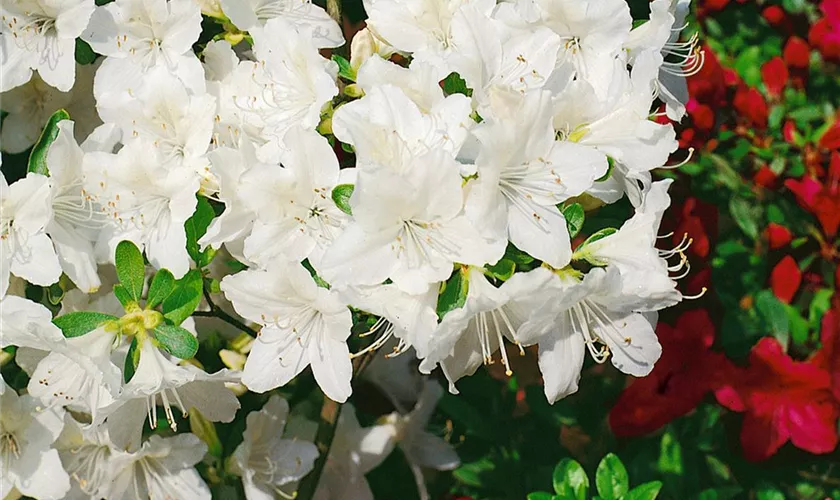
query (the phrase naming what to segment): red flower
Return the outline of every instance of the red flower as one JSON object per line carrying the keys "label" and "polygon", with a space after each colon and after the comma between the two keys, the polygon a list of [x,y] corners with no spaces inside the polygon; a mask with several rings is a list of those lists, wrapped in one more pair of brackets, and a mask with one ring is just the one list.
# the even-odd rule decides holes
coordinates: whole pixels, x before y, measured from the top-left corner
{"label": "red flower", "polygon": [[770,278],[770,284],[773,292],[780,301],[790,304],[801,284],[802,278],[802,274],[795,260],[790,255],[786,255],[773,269]]}
{"label": "red flower", "polygon": [[766,234],[770,248],[775,250],[785,246],[792,240],[792,234],[789,229],[779,224],[770,222],[766,230]]}
{"label": "red flower", "polygon": [[764,64],[761,68],[762,79],[769,95],[776,97],[780,96],[786,84],[789,77],[787,66],[781,57],[776,56]]}
{"label": "red flower", "polygon": [[781,7],[776,5],[770,5],[762,11],[762,15],[771,26],[786,33],[793,31],[793,25],[789,17]]}
{"label": "red flower", "polygon": [[782,131],[784,139],[787,143],[794,145],[800,145],[801,147],[802,138],[797,129],[794,120],[786,120],[782,127]]}
{"label": "red flower", "polygon": [[[832,308],[824,314],[821,323],[821,348],[815,355],[813,359],[814,363],[828,371],[830,375],[832,392],[836,400],[840,403],[840,299],[838,299]],[[840,273],[840,267],[837,272]]]}
{"label": "red flower", "polygon": [[674,211],[679,217],[674,229],[673,242],[677,246],[687,234],[693,241],[687,252],[703,259],[707,257],[712,245],[711,238],[717,237],[717,225],[718,221],[717,210],[714,205],[702,202],[696,198],[691,197],[686,199],[679,211]]}
{"label": "red flower", "polygon": [[840,119],[835,119],[832,125],[823,133],[818,142],[819,147],[823,149],[840,149]]}
{"label": "red flower", "polygon": [[824,0],[820,7],[825,17],[822,18],[812,25],[808,35],[810,43],[828,60],[840,61],[840,2],[833,0]]}
{"label": "red flower", "polygon": [[784,60],[789,67],[799,69],[808,69],[810,62],[810,48],[804,40],[795,36],[790,38],[789,38],[784,47],[783,52]]}
{"label": "red flower", "polygon": [[763,187],[768,188],[772,188],[778,178],[778,177],[770,168],[763,164],[756,173],[753,179],[756,184]]}
{"label": "red flower", "polygon": [[700,103],[715,107],[719,105],[723,105],[726,101],[726,85],[724,69],[721,65],[713,50],[705,44],[701,47],[705,54],[704,63],[699,72],[687,77],[687,84],[690,96],[695,99]]}
{"label": "red flower", "polygon": [[831,383],[829,373],[821,367],[811,362],[796,362],[789,357],[775,338],[764,337],[754,346],[750,354],[749,367],[745,369],[737,369],[737,376],[732,378],[732,383],[717,390],[715,394],[720,404],[734,411],[745,413],[740,439],[746,459],[754,461],[767,459],[789,440],[797,447],[815,454],[829,453],[836,447],[838,440],[836,425],[840,410],[831,393]]}
{"label": "red flower", "polygon": [[768,117],[768,108],[765,100],[758,90],[754,88],[741,87],[737,91],[733,103],[737,112],[744,117],[754,126],[761,129],[766,128]]}
{"label": "red flower", "polygon": [[800,180],[789,179],[784,183],[796,196],[798,201],[801,206],[815,215],[819,221],[826,235],[833,238],[840,228],[840,152],[834,150],[832,154],[826,181],[822,182],[807,175]]}
{"label": "red flower", "polygon": [[714,327],[707,311],[702,309],[685,312],[678,318],[675,328],[661,322],[657,327],[657,334],[663,347],[662,355],[649,375],[635,380],[624,390],[609,414],[610,427],[616,436],[629,437],[651,433],[672,420],[690,412],[701,402],[705,395],[720,383],[721,379],[714,370],[729,365],[724,355],[710,350],[715,336]]}

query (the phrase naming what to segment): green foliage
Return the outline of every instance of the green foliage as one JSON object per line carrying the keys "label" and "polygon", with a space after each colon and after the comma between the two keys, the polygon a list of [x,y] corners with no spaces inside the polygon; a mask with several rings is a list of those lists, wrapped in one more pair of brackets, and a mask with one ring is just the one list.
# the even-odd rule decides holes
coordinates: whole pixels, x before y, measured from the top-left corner
{"label": "green foliage", "polygon": [[178,326],[170,325],[163,323],[154,328],[153,333],[154,338],[160,347],[172,355],[182,359],[189,359],[195,356],[199,346],[198,340],[192,333],[185,329]]}
{"label": "green foliage", "polygon": [[166,269],[162,269],[153,276],[150,284],[146,306],[146,309],[151,309],[162,303],[172,292],[175,287],[175,279],[171,272]]}
{"label": "green foliage", "polygon": [[340,55],[336,54],[332,54],[331,59],[337,63],[339,70],[338,75],[348,81],[355,82],[356,80],[356,72],[351,66],[349,61]]}
{"label": "green foliage", "polygon": [[118,296],[125,307],[127,306],[126,299],[130,303],[138,303],[141,298],[145,281],[145,265],[143,257],[139,249],[131,241],[122,241],[117,245],[115,258],[116,270],[122,289]]}
{"label": "green foliage", "polygon": [[527,494],[527,500],[586,500],[593,498],[604,500],[653,500],[657,498],[663,485],[662,481],[650,481],[630,489],[628,473],[623,463],[615,454],[609,453],[598,464],[595,475],[595,481],[597,496],[591,498],[589,494],[590,481],[589,477],[581,464],[575,460],[568,458],[564,458],[555,466],[552,477],[554,493],[538,491]]}
{"label": "green foliage", "polygon": [[443,287],[439,294],[437,305],[437,313],[440,320],[450,311],[463,307],[466,301],[469,288],[468,267],[459,267],[447,281],[442,285]]}
{"label": "green foliage", "polygon": [[589,479],[584,469],[577,461],[567,458],[565,458],[558,463],[554,470],[553,477],[553,486],[555,491],[561,498],[565,498],[579,500],[586,500],[588,494],[589,484]]}
{"label": "green foliage", "polygon": [[585,218],[585,214],[583,206],[579,203],[572,203],[562,208],[562,212],[566,222],[570,237],[573,238],[581,231]]}
{"label": "green foliage", "polygon": [[183,277],[176,281],[174,288],[162,303],[162,310],[164,318],[173,325],[179,325],[194,312],[201,300],[203,292],[203,280],[200,272],[196,270],[191,270]]}
{"label": "green foliage", "polygon": [[59,133],[58,122],[70,119],[69,114],[64,109],[59,109],[51,115],[38,140],[33,147],[29,156],[27,171],[44,175],[49,175],[47,160],[47,156],[51,145],[56,139]]}
{"label": "green foliage", "polygon": [[349,201],[353,193],[355,186],[351,184],[340,184],[335,186],[331,194],[332,199],[338,208],[343,212],[349,215],[352,215],[352,210],[349,204]]}
{"label": "green foliage", "polygon": [[625,466],[617,456],[613,454],[608,454],[602,459],[597,468],[595,482],[597,490],[601,498],[605,500],[616,500],[621,498],[629,490],[629,478]]}
{"label": "green foliage", "polygon": [[119,319],[107,314],[97,312],[77,311],[65,314],[54,319],[53,323],[60,328],[63,334],[66,338],[70,338],[82,336],[103,326],[107,326],[109,322],[113,322]]}
{"label": "green foliage", "polygon": [[196,212],[184,223],[187,241],[186,247],[188,254],[199,267],[206,267],[212,260],[216,253],[214,249],[209,247],[202,251],[199,246],[198,241],[206,232],[215,215],[213,208],[206,198],[199,196],[197,198]]}
{"label": "green foliage", "polygon": [[140,350],[138,347],[138,340],[136,336],[132,340],[127,353],[124,364],[124,379],[127,384],[132,379],[140,361]]}

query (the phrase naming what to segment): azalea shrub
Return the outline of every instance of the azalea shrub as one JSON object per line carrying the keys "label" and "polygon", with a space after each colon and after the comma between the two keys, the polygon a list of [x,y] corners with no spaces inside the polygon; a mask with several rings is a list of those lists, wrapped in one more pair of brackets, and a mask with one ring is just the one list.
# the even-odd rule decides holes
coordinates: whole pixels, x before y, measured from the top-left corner
{"label": "azalea shrub", "polygon": [[840,412],[840,248],[840,115],[836,108],[840,87],[840,3],[658,0],[418,1],[164,0],[11,0],[0,7],[2,196],[0,271],[0,498],[67,498],[534,499],[840,498],[837,443]]}

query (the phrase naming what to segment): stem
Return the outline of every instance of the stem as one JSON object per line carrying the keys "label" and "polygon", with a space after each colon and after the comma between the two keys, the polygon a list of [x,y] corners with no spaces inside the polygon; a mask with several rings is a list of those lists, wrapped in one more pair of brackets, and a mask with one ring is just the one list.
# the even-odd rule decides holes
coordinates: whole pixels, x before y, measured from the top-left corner
{"label": "stem", "polygon": [[254,330],[232,316],[217,306],[213,301],[208,290],[204,289],[204,297],[210,308],[210,311],[194,311],[192,316],[197,317],[214,317],[219,319],[247,333],[253,337],[257,337],[258,333]]}
{"label": "stem", "polygon": [[[319,451],[319,455],[315,462],[313,469],[302,481],[297,492],[296,500],[311,500],[314,496],[329,455],[331,447],[336,431],[342,405],[325,396],[321,410],[319,424],[315,439],[315,444]],[[376,352],[372,351],[353,360],[353,380],[357,379],[369,364]]]}

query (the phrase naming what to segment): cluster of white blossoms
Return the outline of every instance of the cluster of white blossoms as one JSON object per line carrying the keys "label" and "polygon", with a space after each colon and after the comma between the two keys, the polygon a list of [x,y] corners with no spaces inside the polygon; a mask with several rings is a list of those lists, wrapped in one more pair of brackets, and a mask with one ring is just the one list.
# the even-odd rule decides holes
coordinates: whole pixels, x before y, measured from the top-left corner
{"label": "cluster of white blossoms", "polygon": [[[0,343],[30,378],[21,394],[3,384],[0,435],[0,499],[13,491],[39,498],[210,498],[208,487],[194,466],[214,455],[207,437],[177,431],[179,422],[232,422],[245,389],[261,394],[289,384],[308,367],[325,396],[343,404],[352,394],[354,372],[376,355],[369,373],[400,410],[369,429],[360,427],[350,406],[342,414],[315,498],[371,498],[364,476],[399,443],[412,467],[452,468],[459,462],[448,443],[425,430],[442,389],[426,375],[440,368],[454,394],[457,380],[497,361],[511,374],[509,356],[536,345],[547,399],[552,403],[576,391],[586,353],[635,377],[647,375],[662,352],[654,331],[657,311],[683,300],[675,280],[686,271],[685,244],[664,251],[656,248],[660,220],[670,203],[667,180],[653,181],[651,171],[665,166],[678,146],[672,124],[684,115],[685,77],[703,63],[694,38],[680,42],[689,0],[652,0],[649,20],[635,23],[624,0],[364,0],[368,25],[349,40],[324,9],[304,0],[116,0],[97,7],[93,0],[8,0],[0,7],[0,107],[4,112],[0,148],[14,154],[34,146],[25,178],[0,182]],[[314,430],[301,421],[283,434],[290,406],[276,394],[249,415],[243,441],[222,467],[241,478],[249,500],[290,495],[318,460]],[[587,213],[626,197],[635,212],[623,225],[576,237]],[[198,344],[212,330],[245,347],[216,352],[228,368],[210,374],[195,357]],[[405,371],[399,357],[417,361],[407,383],[396,382]],[[248,329],[257,335],[250,343],[232,340]]]}

